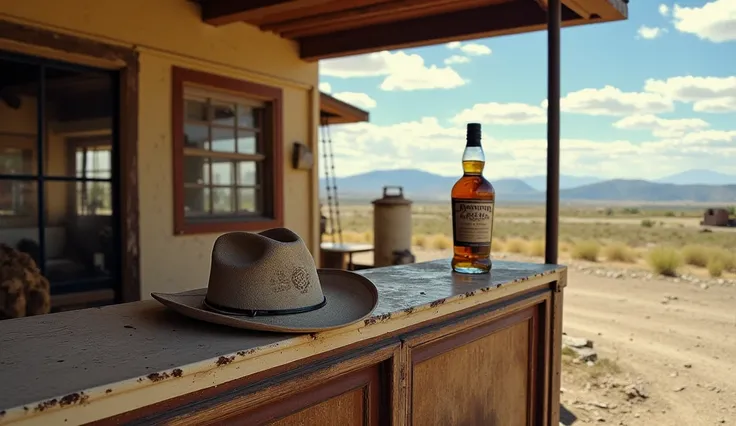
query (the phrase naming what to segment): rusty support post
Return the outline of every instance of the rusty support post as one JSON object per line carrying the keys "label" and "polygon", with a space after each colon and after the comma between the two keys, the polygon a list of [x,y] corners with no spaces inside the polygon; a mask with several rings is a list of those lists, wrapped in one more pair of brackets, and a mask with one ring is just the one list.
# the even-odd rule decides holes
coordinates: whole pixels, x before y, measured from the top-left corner
{"label": "rusty support post", "polygon": [[559,215],[560,146],[560,50],[561,4],[560,0],[548,0],[548,21],[547,25],[548,45],[548,68],[547,151],[546,227],[545,238],[545,263],[550,264],[558,263]]}

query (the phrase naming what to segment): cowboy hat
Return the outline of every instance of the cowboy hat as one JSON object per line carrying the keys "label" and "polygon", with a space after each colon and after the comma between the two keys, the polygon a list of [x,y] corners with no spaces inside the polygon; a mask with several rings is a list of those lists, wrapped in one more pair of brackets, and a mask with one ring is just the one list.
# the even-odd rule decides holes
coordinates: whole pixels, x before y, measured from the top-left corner
{"label": "cowboy hat", "polygon": [[213,246],[208,287],[174,294],[151,293],[152,297],[169,308],[187,316],[200,320],[245,329],[292,333],[316,332],[340,327],[360,321],[372,313],[378,303],[378,293],[374,284],[363,276],[347,271],[335,269],[317,269],[311,254],[299,236],[286,228],[276,228],[259,233],[237,232],[227,233],[217,238]]}

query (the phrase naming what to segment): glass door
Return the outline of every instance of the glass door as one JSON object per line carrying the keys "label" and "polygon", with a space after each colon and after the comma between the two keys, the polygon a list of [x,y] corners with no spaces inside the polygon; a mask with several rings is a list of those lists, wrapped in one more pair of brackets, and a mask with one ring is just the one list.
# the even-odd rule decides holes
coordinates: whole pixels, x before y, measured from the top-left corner
{"label": "glass door", "polygon": [[32,257],[51,286],[52,301],[71,300],[70,296],[94,293],[110,296],[86,297],[89,305],[115,303],[120,293],[120,268],[121,254],[119,208],[118,132],[117,128],[118,86],[117,73],[65,64],[39,58],[0,53],[0,243],[24,252]]}

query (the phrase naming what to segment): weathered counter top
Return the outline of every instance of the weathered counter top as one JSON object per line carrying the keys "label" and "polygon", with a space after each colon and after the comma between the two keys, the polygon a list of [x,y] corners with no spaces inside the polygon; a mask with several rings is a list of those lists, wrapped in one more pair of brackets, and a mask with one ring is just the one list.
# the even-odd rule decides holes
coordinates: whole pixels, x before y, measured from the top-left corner
{"label": "weathered counter top", "polygon": [[0,419],[0,424],[29,420],[51,424],[51,420],[62,421],[73,415],[75,421],[90,421],[138,408],[144,401],[148,404],[223,383],[230,380],[367,339],[542,285],[562,278],[564,266],[497,261],[491,274],[475,276],[452,274],[448,259],[429,262],[359,271],[378,286],[380,302],[372,318],[354,325],[318,334],[294,335],[243,331],[196,321],[170,311],[154,300],[19,319],[0,321]]}

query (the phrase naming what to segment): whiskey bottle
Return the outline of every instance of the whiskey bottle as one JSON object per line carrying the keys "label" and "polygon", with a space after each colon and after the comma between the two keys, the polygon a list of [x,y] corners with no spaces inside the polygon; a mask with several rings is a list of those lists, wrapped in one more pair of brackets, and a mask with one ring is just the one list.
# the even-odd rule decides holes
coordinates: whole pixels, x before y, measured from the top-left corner
{"label": "whiskey bottle", "polygon": [[492,264],[490,258],[495,196],[495,191],[491,183],[483,177],[482,173],[485,165],[485,158],[481,143],[481,126],[477,123],[468,123],[467,128],[467,140],[462,159],[463,175],[454,185],[451,192],[452,219],[453,225],[453,257],[451,263],[453,270],[460,273],[476,274],[489,273]]}

